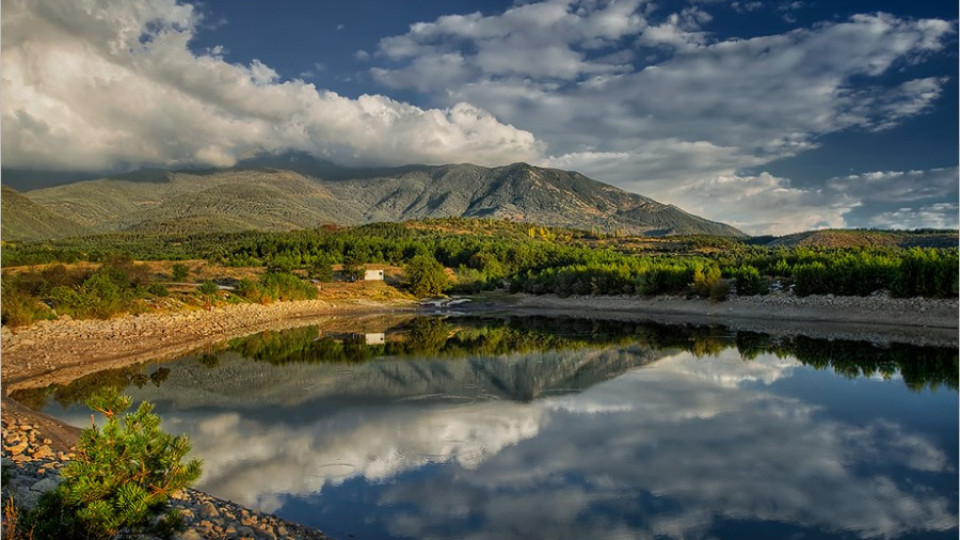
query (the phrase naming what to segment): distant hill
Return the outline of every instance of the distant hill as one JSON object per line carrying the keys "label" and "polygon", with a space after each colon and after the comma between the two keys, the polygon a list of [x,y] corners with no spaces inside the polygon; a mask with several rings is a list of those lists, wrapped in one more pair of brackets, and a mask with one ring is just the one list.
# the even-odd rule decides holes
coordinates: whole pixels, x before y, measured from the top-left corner
{"label": "distant hill", "polygon": [[54,212],[34,202],[11,188],[3,186],[0,195],[2,202],[0,213],[3,228],[0,232],[0,237],[7,240],[38,240],[91,233],[89,229]]}
{"label": "distant hill", "polygon": [[541,168],[522,163],[493,168],[472,165],[412,166],[374,169],[347,169],[300,153],[246,160],[231,169],[194,171],[144,171],[30,191],[24,195],[35,204],[82,226],[79,230],[99,232],[136,231],[197,232],[249,230],[286,230],[314,227],[321,223],[356,224],[453,216],[502,219],[546,225],[658,236],[681,234],[744,236],[738,229],[687,213],[675,207],[593,180],[575,172]]}
{"label": "distant hill", "polygon": [[773,246],[795,247],[800,246],[834,248],[871,247],[898,247],[905,248],[918,247],[941,248],[957,247],[960,239],[956,230],[887,231],[871,230],[844,230],[831,229],[802,232],[774,239],[766,245]]}

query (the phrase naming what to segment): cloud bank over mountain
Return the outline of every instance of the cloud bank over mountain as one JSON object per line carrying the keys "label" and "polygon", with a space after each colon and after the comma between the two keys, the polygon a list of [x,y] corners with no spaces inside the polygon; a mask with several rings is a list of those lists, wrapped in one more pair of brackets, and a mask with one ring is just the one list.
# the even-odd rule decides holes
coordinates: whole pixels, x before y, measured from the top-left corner
{"label": "cloud bank over mountain", "polygon": [[541,149],[533,135],[500,122],[484,110],[467,103],[453,103],[441,109],[424,109],[380,95],[364,95],[354,100],[298,80],[282,80],[274,69],[256,60],[244,66],[226,62],[218,48],[196,55],[188,46],[202,20],[193,6],[169,0],[149,0],[88,2],[15,0],[4,3],[2,36],[3,106],[3,163],[9,167],[104,170],[119,167],[145,165],[175,166],[182,165],[230,166],[240,157],[263,151],[302,150],[347,163],[395,164],[412,162],[439,163],[467,161],[490,165],[538,158]]}

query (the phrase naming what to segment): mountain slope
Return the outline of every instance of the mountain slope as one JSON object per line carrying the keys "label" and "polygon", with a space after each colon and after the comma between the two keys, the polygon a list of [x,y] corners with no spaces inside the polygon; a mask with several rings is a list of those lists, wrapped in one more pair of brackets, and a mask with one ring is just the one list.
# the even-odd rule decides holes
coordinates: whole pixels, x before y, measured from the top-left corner
{"label": "mountain slope", "polygon": [[2,219],[2,229],[0,235],[5,241],[36,240],[88,233],[88,229],[38,204],[11,188],[3,186],[0,196],[2,200],[2,208],[0,212]]}
{"label": "mountain slope", "polygon": [[833,248],[909,248],[916,247],[945,248],[958,247],[958,234],[956,230],[881,231],[877,230],[843,230],[829,229],[827,230],[807,231],[777,238],[767,244],[773,246],[795,247],[799,246]]}
{"label": "mountain slope", "polygon": [[522,163],[492,169],[473,165],[417,166],[377,169],[348,169],[311,158],[279,156],[242,162],[230,170],[208,171],[151,172],[146,182],[142,174],[90,181],[32,191],[27,194],[30,200],[99,232],[160,230],[186,232],[196,230],[291,230],[331,222],[345,225],[450,216],[506,219],[548,225],[654,235],[680,234],[743,235],[732,227],[694,216],[674,207],[590,179],[578,173],[539,168]]}

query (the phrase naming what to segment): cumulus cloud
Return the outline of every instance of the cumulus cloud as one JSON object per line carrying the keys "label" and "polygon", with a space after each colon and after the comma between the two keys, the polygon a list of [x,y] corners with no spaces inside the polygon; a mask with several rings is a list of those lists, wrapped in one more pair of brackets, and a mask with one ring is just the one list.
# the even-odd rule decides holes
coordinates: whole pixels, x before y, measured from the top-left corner
{"label": "cumulus cloud", "polygon": [[854,198],[840,194],[830,193],[818,188],[803,189],[790,187],[789,180],[764,172],[755,176],[723,175],[684,185],[676,197],[690,208],[706,212],[712,206],[722,207],[725,214],[730,216],[729,222],[752,234],[764,234],[781,235],[802,230],[825,228],[841,228],[846,226],[845,214],[859,204]]}
{"label": "cumulus cloud", "polygon": [[925,170],[897,171],[877,171],[834,178],[827,181],[825,193],[830,194],[834,200],[856,200],[858,205],[845,215],[846,226],[906,229],[923,228],[956,228],[958,224],[957,207],[956,202],[960,196],[960,172],[956,167]]}
{"label": "cumulus cloud", "polygon": [[[440,102],[469,101],[535,134],[550,146],[541,164],[576,169],[604,181],[684,206],[698,187],[721,184],[743,171],[817,147],[823,135],[847,130],[882,131],[929,110],[940,97],[947,77],[930,76],[903,80],[902,71],[941,51],[955,30],[952,22],[934,19],[913,20],[882,13],[857,15],[783,33],[749,38],[719,39],[707,30],[712,17],[698,6],[671,12],[640,1],[611,3],[566,0],[550,0],[516,6],[499,14],[446,17],[412,26],[408,33],[381,40],[378,52],[381,65],[370,71],[383,84],[429,92]],[[687,209],[753,229],[797,230],[814,221],[811,216],[795,224],[746,221],[742,208],[697,204]],[[785,190],[781,182],[752,176],[751,187],[767,182],[771,200],[786,202],[792,196],[809,202],[822,194]],[[831,208],[856,205],[856,201],[832,201],[820,222],[843,225]],[[779,5],[784,14],[805,7],[800,2]],[[618,12],[620,25],[597,24]],[[744,1],[735,7],[746,12],[758,6]],[[883,78],[896,70],[900,80],[892,83]],[[504,46],[512,47],[510,55],[502,54]]]}
{"label": "cumulus cloud", "polygon": [[865,202],[907,202],[932,198],[936,199],[949,198],[956,199],[958,195],[958,180],[960,173],[957,167],[925,170],[897,171],[879,171],[834,178],[827,181],[827,186],[834,192],[847,194]]}
{"label": "cumulus cloud", "polygon": [[201,20],[192,6],[171,0],[99,1],[93,2],[12,0],[4,3],[2,35],[2,154],[4,166],[85,169],[103,169],[146,164],[170,166],[190,164],[226,166],[251,153],[296,149],[346,162],[394,164],[416,162],[438,163],[470,161],[490,165],[539,157],[540,145],[531,133],[501,123],[488,112],[464,102],[452,102],[444,109],[423,109],[376,94],[350,99],[297,80],[284,80],[272,68],[256,60],[247,65],[229,64],[216,49],[198,54],[188,48]]}
{"label": "cumulus cloud", "polygon": [[936,203],[927,206],[915,207],[902,207],[892,211],[884,212],[869,218],[868,225],[877,228],[914,229],[921,228],[949,228],[956,229],[958,225],[958,205],[954,203]]}

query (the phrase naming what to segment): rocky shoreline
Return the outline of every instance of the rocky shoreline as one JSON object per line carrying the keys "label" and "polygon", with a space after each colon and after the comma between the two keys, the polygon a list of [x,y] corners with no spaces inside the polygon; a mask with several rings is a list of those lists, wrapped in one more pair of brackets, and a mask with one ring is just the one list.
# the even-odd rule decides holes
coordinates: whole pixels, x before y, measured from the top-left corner
{"label": "rocky shoreline", "polygon": [[[192,489],[176,492],[171,498],[171,507],[183,516],[185,529],[176,536],[177,540],[223,539],[266,540],[331,540],[319,531],[223,500]],[[59,469],[76,454],[71,451],[53,451],[53,440],[45,437],[39,425],[31,423],[27,420],[7,417],[2,422],[2,461],[4,472],[2,498],[5,506],[9,500],[24,508],[34,508],[43,493],[57,488],[60,482]],[[4,523],[4,534],[10,534],[11,523]]]}

